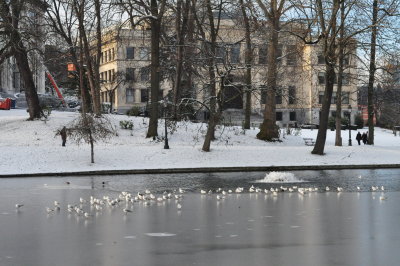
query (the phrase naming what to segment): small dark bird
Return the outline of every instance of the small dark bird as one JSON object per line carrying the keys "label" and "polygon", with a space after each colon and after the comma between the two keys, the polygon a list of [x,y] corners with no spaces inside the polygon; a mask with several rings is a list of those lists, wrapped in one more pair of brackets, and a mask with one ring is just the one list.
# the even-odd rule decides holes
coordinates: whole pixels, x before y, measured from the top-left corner
{"label": "small dark bird", "polygon": [[68,181],[65,183],[68,185],[70,185],[70,182]]}

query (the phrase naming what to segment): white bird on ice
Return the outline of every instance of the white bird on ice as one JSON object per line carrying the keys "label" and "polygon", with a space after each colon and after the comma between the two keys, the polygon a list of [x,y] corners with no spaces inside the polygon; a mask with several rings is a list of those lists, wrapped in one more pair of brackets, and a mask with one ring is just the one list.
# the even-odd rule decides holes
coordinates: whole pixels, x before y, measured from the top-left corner
{"label": "white bird on ice", "polygon": [[179,210],[182,209],[182,206],[179,202],[177,205],[177,209]]}
{"label": "white bird on ice", "polygon": [[17,204],[15,205],[16,209],[18,209],[24,206],[24,204]]}

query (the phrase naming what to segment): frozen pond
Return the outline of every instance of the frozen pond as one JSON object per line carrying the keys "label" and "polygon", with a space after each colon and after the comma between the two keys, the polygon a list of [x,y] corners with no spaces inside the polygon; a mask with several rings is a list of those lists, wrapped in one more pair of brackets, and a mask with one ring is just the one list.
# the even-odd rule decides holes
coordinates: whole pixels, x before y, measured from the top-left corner
{"label": "frozen pond", "polygon": [[[313,171],[294,171],[280,179],[272,176],[264,180],[265,173],[190,174],[43,178],[0,179],[0,265],[60,266],[81,265],[136,265],[140,266],[155,265],[231,265],[397,265],[400,258],[400,232],[399,228],[400,212],[400,169],[389,170]],[[97,210],[87,202],[80,208],[90,216],[67,211],[67,204],[79,205],[81,197],[88,202],[91,196],[101,199],[106,195],[115,200],[122,191],[128,191],[134,195],[149,189],[158,199],[164,191],[171,192],[180,188],[186,189],[182,199],[176,200],[173,193],[170,199],[159,202],[155,200],[137,201],[126,206],[125,200],[112,208],[106,204]],[[265,193],[264,189],[281,187],[288,188],[292,186],[318,188],[318,192],[309,192],[303,195],[296,191],[292,192]],[[244,186],[244,192],[223,195],[214,192],[219,188],[225,191]],[[54,210],[54,201],[60,202],[60,210],[46,212],[46,206]],[[261,189],[259,193],[247,191],[252,185]],[[200,194],[200,189],[213,190],[212,194]],[[380,187],[376,192],[371,192],[371,185]],[[338,186],[343,187],[343,193],[335,191]],[[16,203],[25,204],[16,210]],[[133,211],[124,214],[123,208]],[[330,192],[325,191],[326,186],[330,186]]]}

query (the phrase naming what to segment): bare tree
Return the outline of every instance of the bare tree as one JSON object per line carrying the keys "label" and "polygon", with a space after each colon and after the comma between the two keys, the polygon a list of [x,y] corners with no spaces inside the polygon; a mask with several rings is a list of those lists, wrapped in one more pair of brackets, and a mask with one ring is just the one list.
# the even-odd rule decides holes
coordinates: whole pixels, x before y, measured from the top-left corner
{"label": "bare tree", "polygon": [[35,85],[31,68],[28,61],[29,55],[33,51],[38,49],[38,47],[27,47],[27,40],[39,37],[34,35],[30,29],[26,28],[30,21],[24,21],[24,18],[27,18],[26,13],[29,9],[36,9],[40,10],[39,13],[46,11],[46,6],[44,2],[40,0],[31,0],[27,1],[17,0],[0,0],[0,37],[4,43],[0,50],[0,65],[6,59],[12,56],[14,57],[18,66],[24,84],[29,114],[29,120],[37,119],[41,117],[41,110],[37,93],[37,89]]}
{"label": "bare tree", "polygon": [[151,63],[150,70],[151,74],[150,81],[151,86],[150,97],[150,117],[149,126],[146,137],[149,138],[159,136],[157,131],[159,111],[158,111],[160,84],[161,77],[160,76],[160,47],[162,27],[162,18],[163,18],[166,6],[166,0],[152,0],[148,1],[144,0],[130,0],[126,1],[118,0],[116,2],[117,6],[121,8],[125,14],[129,16],[129,21],[133,29],[144,20],[150,23],[151,33]]}
{"label": "bare tree", "polygon": [[257,0],[257,2],[267,19],[268,25],[270,32],[269,37],[267,62],[268,60],[267,81],[267,91],[264,115],[264,120],[260,128],[260,132],[257,134],[257,138],[263,140],[272,141],[279,137],[276,122],[276,116],[275,112],[276,108],[276,104],[275,97],[277,89],[277,54],[279,38],[279,34],[281,29],[280,25],[282,16],[286,11],[285,0],[272,0],[265,2],[261,0]]}
{"label": "bare tree", "polygon": [[245,38],[246,42],[245,57],[245,66],[246,70],[245,79],[245,88],[246,86],[245,93],[246,99],[245,114],[244,129],[250,129],[251,104],[252,84],[252,75],[253,53],[251,35],[251,31],[250,20],[247,13],[247,9],[249,4],[248,2],[245,4],[243,0],[239,0],[241,10],[243,18],[245,29]]}

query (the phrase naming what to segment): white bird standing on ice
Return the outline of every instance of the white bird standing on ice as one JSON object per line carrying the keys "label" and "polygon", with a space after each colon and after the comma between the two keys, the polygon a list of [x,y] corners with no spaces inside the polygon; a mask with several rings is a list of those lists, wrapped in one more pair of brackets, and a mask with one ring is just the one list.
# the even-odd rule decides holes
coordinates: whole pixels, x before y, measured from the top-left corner
{"label": "white bird standing on ice", "polygon": [[199,192],[202,194],[206,194],[207,193],[205,189],[204,191],[203,189]]}
{"label": "white bird standing on ice", "polygon": [[383,195],[381,195],[380,198],[380,200],[386,200],[387,198],[387,196]]}
{"label": "white bird standing on ice", "polygon": [[24,204],[17,204],[15,205],[16,209],[18,209],[24,206]]}
{"label": "white bird standing on ice", "polygon": [[181,210],[182,208],[182,206],[179,202],[176,206],[178,210]]}
{"label": "white bird standing on ice", "polygon": [[132,210],[127,208],[124,208],[123,211],[125,214],[130,213],[132,213]]}

